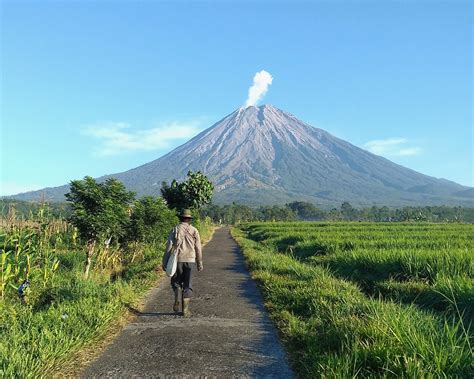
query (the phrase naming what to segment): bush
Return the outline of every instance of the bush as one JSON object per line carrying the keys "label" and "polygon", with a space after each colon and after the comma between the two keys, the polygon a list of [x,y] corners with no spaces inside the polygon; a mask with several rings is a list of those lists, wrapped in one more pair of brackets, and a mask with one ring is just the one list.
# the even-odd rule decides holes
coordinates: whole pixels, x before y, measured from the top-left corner
{"label": "bush", "polygon": [[169,232],[178,221],[175,211],[169,209],[162,198],[156,198],[148,196],[135,201],[132,210],[129,224],[127,228],[125,239],[127,241],[135,241],[145,243],[156,244],[164,242]]}

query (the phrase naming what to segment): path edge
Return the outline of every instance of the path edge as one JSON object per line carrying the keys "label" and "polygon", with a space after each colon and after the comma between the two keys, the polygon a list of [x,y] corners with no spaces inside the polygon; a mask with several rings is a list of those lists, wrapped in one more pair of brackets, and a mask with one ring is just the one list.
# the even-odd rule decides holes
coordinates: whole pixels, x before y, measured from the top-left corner
{"label": "path edge", "polygon": [[297,377],[292,360],[281,333],[280,329],[273,318],[269,308],[267,306],[261,284],[258,280],[255,279],[253,274],[249,267],[248,261],[246,256],[245,251],[234,234],[234,231],[243,232],[238,226],[229,226],[229,233],[231,237],[235,242],[238,246],[241,253],[244,259],[245,267],[249,274],[252,281],[255,283],[260,295],[266,316],[273,328],[279,344],[284,354],[284,358],[288,367],[291,371],[295,379]]}
{"label": "path edge", "polygon": [[[55,378],[76,378],[80,377],[82,372],[100,356],[107,348],[120,334],[127,325],[131,323],[137,318],[137,314],[126,308],[119,316],[100,332],[91,341],[69,356],[63,362],[58,361],[51,370],[47,373],[48,377]],[[168,278],[164,272],[158,272],[156,281],[143,294],[137,301],[134,311],[143,311],[145,306],[155,290],[157,290],[164,280]],[[213,226],[211,232],[207,238],[202,241],[202,247],[206,246],[212,239],[215,232],[219,227]]]}

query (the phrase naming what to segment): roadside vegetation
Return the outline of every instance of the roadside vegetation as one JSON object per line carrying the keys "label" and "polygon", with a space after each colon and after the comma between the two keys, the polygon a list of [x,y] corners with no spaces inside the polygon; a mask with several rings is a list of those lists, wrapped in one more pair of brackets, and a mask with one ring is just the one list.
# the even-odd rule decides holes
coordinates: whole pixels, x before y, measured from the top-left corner
{"label": "roadside vegetation", "polygon": [[[19,218],[14,206],[2,217],[0,227],[0,377],[18,377],[25,378],[52,375],[57,368],[83,346],[100,340],[110,326],[126,312],[127,308],[136,306],[139,300],[158,278],[156,270],[161,264],[161,259],[168,233],[177,222],[176,209],[168,207],[164,199],[151,197],[137,199],[118,181],[110,179],[102,184],[87,176],[83,181],[73,181],[68,196],[71,210],[68,219],[58,217],[57,212],[44,203]],[[203,240],[207,240],[213,229],[210,220],[197,218],[194,223],[200,231]],[[194,204],[196,214],[198,208],[209,199],[202,196]],[[196,184],[192,177],[188,177],[187,185]]]}
{"label": "roadside vegetation", "polygon": [[452,377],[470,378],[474,376],[473,336],[474,304],[474,225],[463,224],[310,222],[293,222],[289,223],[248,223],[232,232],[242,247],[253,277],[260,283],[267,307],[278,327],[294,368],[299,377]]}

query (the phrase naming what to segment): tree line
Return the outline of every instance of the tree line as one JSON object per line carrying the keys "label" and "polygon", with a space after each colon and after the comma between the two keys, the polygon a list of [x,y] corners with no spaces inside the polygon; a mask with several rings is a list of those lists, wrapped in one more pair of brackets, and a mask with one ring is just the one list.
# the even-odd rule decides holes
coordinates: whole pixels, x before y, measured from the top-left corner
{"label": "tree line", "polygon": [[[252,207],[236,203],[224,205],[208,204],[212,197],[213,186],[206,176],[199,172],[195,173],[189,172],[186,180],[182,182],[174,180],[169,184],[164,182],[161,189],[162,200],[150,196],[128,202],[126,206],[145,212],[145,209],[152,209],[156,213],[160,212],[161,206],[176,209],[180,207],[199,209],[202,217],[208,216],[216,223],[234,224],[239,222],[252,221],[291,221],[295,220],[314,221],[362,221],[385,222],[420,221],[433,222],[463,222],[474,223],[474,208],[442,206],[409,206],[398,208],[392,208],[385,206],[375,206],[360,208],[355,208],[348,202],[344,202],[338,207],[327,209],[320,208],[311,202],[297,201],[282,205]],[[0,213],[2,217],[7,217],[9,213],[15,212],[19,216],[27,219],[41,207],[40,202],[30,202],[11,199],[0,199]],[[70,203],[51,203],[49,205],[52,215],[63,218],[71,217],[72,208]]]}
{"label": "tree line", "polygon": [[296,201],[282,206],[262,206],[254,208],[244,205],[235,203],[227,205],[220,205],[212,204],[205,207],[201,210],[201,215],[210,217],[215,223],[232,224],[249,221],[361,221],[384,222],[463,222],[474,223],[474,208],[453,207],[445,206],[410,206],[399,208],[390,208],[386,206],[376,206],[361,208],[355,208],[348,202],[343,202],[340,207],[327,210],[320,208],[309,202]]}

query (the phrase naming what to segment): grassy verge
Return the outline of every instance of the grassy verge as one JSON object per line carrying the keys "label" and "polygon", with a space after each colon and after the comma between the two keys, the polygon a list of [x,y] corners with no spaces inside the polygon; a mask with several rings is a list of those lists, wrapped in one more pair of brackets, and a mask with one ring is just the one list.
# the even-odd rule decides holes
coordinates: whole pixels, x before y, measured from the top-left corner
{"label": "grassy verge", "polygon": [[[35,378],[41,376],[52,377],[59,367],[65,364],[85,347],[100,343],[112,326],[116,324],[126,314],[128,307],[135,307],[149,289],[157,280],[156,268],[160,266],[164,247],[145,246],[134,258],[131,262],[124,263],[119,275],[97,268],[92,271],[89,280],[83,278],[84,251],[59,250],[55,254],[61,264],[47,285],[43,285],[33,279],[31,284],[34,289],[26,305],[21,303],[13,294],[0,302],[0,377]],[[199,227],[203,242],[207,241],[212,236],[213,226],[209,223],[201,223]]]}
{"label": "grassy verge", "polygon": [[127,306],[135,303],[140,297],[156,280],[155,269],[160,262],[161,252],[149,250],[144,252],[143,258],[128,267],[127,274],[122,277],[112,279],[108,273],[93,272],[92,277],[88,280],[83,279],[82,271],[84,252],[68,252],[64,259],[70,264],[60,269],[52,285],[42,290],[36,299],[32,299],[27,306],[14,301],[6,301],[0,304],[0,377],[35,377],[52,373],[56,365],[96,337],[124,312]]}
{"label": "grassy verge", "polygon": [[[355,376],[374,377],[472,377],[474,373],[473,354],[470,335],[461,322],[439,316],[414,305],[369,297],[354,283],[341,277],[334,276],[328,267],[304,262],[291,254],[280,252],[274,245],[250,240],[242,230],[233,229],[232,233],[242,248],[253,276],[261,286],[267,307],[280,332],[295,371],[299,377],[351,377]],[[260,240],[266,239],[262,234]]]}

